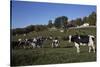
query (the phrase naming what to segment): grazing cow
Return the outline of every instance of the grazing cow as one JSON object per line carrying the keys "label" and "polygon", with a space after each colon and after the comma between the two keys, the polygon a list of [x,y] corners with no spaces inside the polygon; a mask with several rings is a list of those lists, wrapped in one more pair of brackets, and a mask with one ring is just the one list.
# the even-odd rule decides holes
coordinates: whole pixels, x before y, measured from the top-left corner
{"label": "grazing cow", "polygon": [[19,44],[17,45],[20,45],[22,40],[23,39],[18,39]]}
{"label": "grazing cow", "polygon": [[55,38],[52,43],[52,48],[57,47],[59,47],[59,42],[57,38]]}
{"label": "grazing cow", "polygon": [[36,45],[34,43],[34,39],[25,39],[25,43],[24,47],[30,48],[31,47],[35,48]]}
{"label": "grazing cow", "polygon": [[18,41],[11,41],[11,46],[12,48],[16,48],[23,47],[24,43],[25,45],[24,41],[21,40],[23,39],[18,39]]}
{"label": "grazing cow", "polygon": [[74,36],[70,35],[68,38],[69,42],[73,42],[75,46],[77,49],[77,53],[80,53],[80,45],[84,45],[83,46],[87,45],[89,48],[89,54],[91,51],[92,48],[95,54],[95,49],[94,40],[94,36],[90,35],[72,35]]}
{"label": "grazing cow", "polygon": [[41,47],[41,49],[43,44],[44,38],[40,37],[36,37],[38,38],[28,39],[27,42],[34,48],[40,47],[39,48]]}
{"label": "grazing cow", "polygon": [[37,38],[36,47],[40,47],[38,48],[42,47],[41,48],[43,47],[43,43],[44,39],[42,38]]}
{"label": "grazing cow", "polygon": [[24,41],[22,41],[21,37],[19,40],[18,38],[19,45],[18,43],[18,47],[23,47],[24,43],[25,45]]}
{"label": "grazing cow", "polygon": [[27,48],[25,47],[29,48],[30,44],[29,39],[26,38],[24,41],[23,48]]}
{"label": "grazing cow", "polygon": [[36,47],[37,39],[35,38],[34,37],[33,42],[31,42],[32,47],[35,48]]}
{"label": "grazing cow", "polygon": [[11,41],[11,48],[13,48],[13,49],[18,47],[19,42],[17,41]]}
{"label": "grazing cow", "polygon": [[23,39],[18,39],[19,45],[18,43],[18,47],[24,48],[28,47],[26,48],[29,48],[31,40],[32,39],[28,39],[22,40]]}

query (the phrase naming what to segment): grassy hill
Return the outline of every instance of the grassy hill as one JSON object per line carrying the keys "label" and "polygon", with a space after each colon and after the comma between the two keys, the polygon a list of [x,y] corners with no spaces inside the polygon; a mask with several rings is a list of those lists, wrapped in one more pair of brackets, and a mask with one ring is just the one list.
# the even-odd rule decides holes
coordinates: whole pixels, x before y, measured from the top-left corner
{"label": "grassy hill", "polygon": [[[28,49],[18,48],[20,49],[15,49],[11,51],[12,57],[11,62],[12,60],[11,65],[14,66],[18,66],[22,65],[20,66],[27,65],[36,65],[51,64],[66,63],[84,62],[87,62],[96,61],[96,53],[90,52],[92,53],[88,53],[88,48],[87,46],[81,47],[80,46],[81,50],[80,54],[77,54],[76,52],[76,48],[75,48],[73,43],[68,43],[68,41],[64,41],[60,38],[62,37],[70,35],[80,34],[85,35],[94,35],[95,37],[96,33],[96,28],[81,28],[79,29],[69,29],[64,31],[66,32],[60,32],[59,30],[55,31],[49,31],[49,30],[37,32],[34,31],[27,34],[27,36],[20,35],[16,36],[11,37],[13,38],[11,39],[16,40],[19,38],[25,39],[26,38],[32,38],[36,36],[42,35],[43,36],[48,36],[52,35],[54,37],[61,37],[59,38],[60,42],[60,48],[51,48],[51,41],[47,40],[48,41],[44,41],[43,46],[45,48],[40,48]],[[70,46],[72,47],[67,47]]]}
{"label": "grassy hill", "polygon": [[34,31],[29,33],[25,36],[24,37],[22,33],[22,35],[14,36],[11,38],[14,40],[18,40],[18,38],[22,38],[23,39],[27,38],[31,38],[39,36],[43,36],[47,37],[51,35],[54,37],[64,37],[65,36],[78,34],[81,35],[96,35],[96,28],[81,28],[77,29],[68,29],[63,32],[59,32],[61,31],[59,29],[55,31],[46,30],[44,31],[36,32]]}

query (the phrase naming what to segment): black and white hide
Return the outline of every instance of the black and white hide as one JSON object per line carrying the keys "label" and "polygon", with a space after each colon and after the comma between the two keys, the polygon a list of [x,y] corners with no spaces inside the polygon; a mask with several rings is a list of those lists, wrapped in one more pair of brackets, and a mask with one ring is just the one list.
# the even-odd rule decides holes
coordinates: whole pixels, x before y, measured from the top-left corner
{"label": "black and white hide", "polygon": [[59,43],[58,39],[54,39],[52,42],[52,48],[57,47],[59,47]]}
{"label": "black and white hide", "polygon": [[92,35],[69,35],[68,40],[70,41],[68,42],[73,42],[75,46],[77,49],[77,53],[80,53],[80,46],[82,45],[83,46],[87,45],[89,47],[89,51],[88,51],[90,54],[92,48],[94,53],[95,53],[95,49],[94,40],[94,36]]}
{"label": "black and white hide", "polygon": [[19,41],[11,41],[11,47],[12,49],[17,48],[19,47],[18,43],[19,45]]}
{"label": "black and white hide", "polygon": [[11,47],[14,48],[23,48],[23,47],[25,43],[26,42],[22,41],[22,39],[18,39],[18,41],[11,41]]}
{"label": "black and white hide", "polygon": [[38,48],[42,48],[43,47],[43,43],[44,39],[42,38],[37,38],[36,47]]}
{"label": "black and white hide", "polygon": [[23,48],[25,43],[21,38],[19,39],[18,40],[18,47]]}
{"label": "black and white hide", "polygon": [[30,49],[30,47],[35,48],[36,46],[37,39],[35,38],[31,39],[25,39],[25,46],[28,46]]}
{"label": "black and white hide", "polygon": [[43,44],[44,38],[40,37],[42,38],[38,37],[37,38],[29,39],[28,40],[29,44],[34,48],[42,48],[43,46]]}

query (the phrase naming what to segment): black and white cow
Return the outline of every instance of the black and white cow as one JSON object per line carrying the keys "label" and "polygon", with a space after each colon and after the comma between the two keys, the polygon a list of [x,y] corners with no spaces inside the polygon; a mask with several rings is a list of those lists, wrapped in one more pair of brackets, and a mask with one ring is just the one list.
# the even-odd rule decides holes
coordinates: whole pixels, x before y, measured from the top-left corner
{"label": "black and white cow", "polygon": [[36,47],[42,48],[43,47],[43,43],[44,39],[42,37],[38,37],[40,38],[37,38]]}
{"label": "black and white cow", "polygon": [[23,47],[26,48],[32,48],[30,47],[35,48],[36,46],[36,42],[37,42],[36,38],[33,38],[27,39],[27,37],[24,41],[24,43]]}
{"label": "black and white cow", "polygon": [[23,48],[25,43],[20,37],[18,40],[18,47],[19,47]]}
{"label": "black and white cow", "polygon": [[95,49],[94,40],[94,36],[92,35],[69,35],[68,40],[70,41],[68,42],[73,42],[75,46],[77,49],[77,53],[80,53],[80,45],[84,45],[83,46],[87,45],[89,48],[89,52],[90,54],[92,48],[95,54]]}
{"label": "black and white cow", "polygon": [[17,48],[18,48],[19,44],[18,46],[19,42],[17,41],[11,41],[11,47],[12,49]]}
{"label": "black and white cow", "polygon": [[25,48],[30,48],[31,46],[34,47],[32,46],[33,40],[34,39],[27,39],[27,38],[23,41],[25,42],[24,47]]}
{"label": "black and white cow", "polygon": [[59,42],[58,38],[54,38],[56,39],[53,39],[52,44],[52,48],[57,47],[59,47]]}
{"label": "black and white cow", "polygon": [[27,43],[28,41],[30,45],[34,48],[42,48],[43,46],[43,44],[44,38],[40,37],[36,37],[38,38],[28,39]]}
{"label": "black and white cow", "polygon": [[15,46],[19,48],[19,47],[24,48],[32,48],[30,47],[35,48],[39,48],[43,46],[43,41],[46,39],[42,37],[39,37],[35,38],[27,39],[27,38],[22,40],[21,38],[17,39],[19,40],[15,42],[15,41],[12,42]]}
{"label": "black and white cow", "polygon": [[18,39],[18,41],[11,41],[11,44],[12,48],[22,48],[24,46],[25,42],[23,41],[21,40],[23,39]]}

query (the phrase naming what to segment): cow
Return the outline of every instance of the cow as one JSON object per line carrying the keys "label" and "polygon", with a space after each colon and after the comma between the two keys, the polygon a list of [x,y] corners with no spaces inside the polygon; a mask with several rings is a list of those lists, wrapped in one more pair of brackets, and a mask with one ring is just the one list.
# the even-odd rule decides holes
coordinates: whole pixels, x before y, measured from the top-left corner
{"label": "cow", "polygon": [[37,38],[36,47],[42,48],[43,47],[43,43],[44,39],[41,37],[39,37]]}
{"label": "cow", "polygon": [[30,43],[31,39],[26,39],[28,38],[24,39],[23,49],[24,48],[30,48]]}
{"label": "cow", "polygon": [[53,39],[52,44],[52,48],[57,47],[59,47],[59,43],[58,38],[54,38],[56,39]]}
{"label": "cow", "polygon": [[33,39],[27,39],[27,38],[22,40],[20,37],[18,40],[18,47],[25,48],[30,48],[32,40]]}
{"label": "cow", "polygon": [[24,47],[22,46],[26,43],[25,42],[21,40],[23,39],[18,39],[17,41],[11,41],[11,47],[14,48],[19,48]]}
{"label": "cow", "polygon": [[18,47],[19,42],[17,41],[11,41],[11,48],[13,49]]}
{"label": "cow", "polygon": [[36,47],[37,39],[35,38],[34,37],[31,43],[30,43],[34,49]]}
{"label": "cow", "polygon": [[73,42],[75,47],[76,47],[77,51],[77,53],[80,53],[80,46],[83,45],[83,46],[87,45],[89,49],[88,51],[90,54],[92,48],[94,53],[95,53],[95,49],[94,40],[95,37],[92,35],[69,35],[69,37],[67,37],[67,41],[68,39],[70,44],[70,42]]}
{"label": "cow", "polygon": [[28,48],[33,47],[31,48],[35,48],[36,44],[36,38],[27,39],[27,37],[24,41],[24,43],[23,47],[26,48],[27,47]]}
{"label": "cow", "polygon": [[34,48],[40,48],[41,47],[42,49],[43,45],[43,42],[45,39],[41,37],[36,37],[38,38],[28,39],[27,41],[29,44],[30,45]]}
{"label": "cow", "polygon": [[18,40],[18,47],[24,47],[25,42],[20,38]]}

